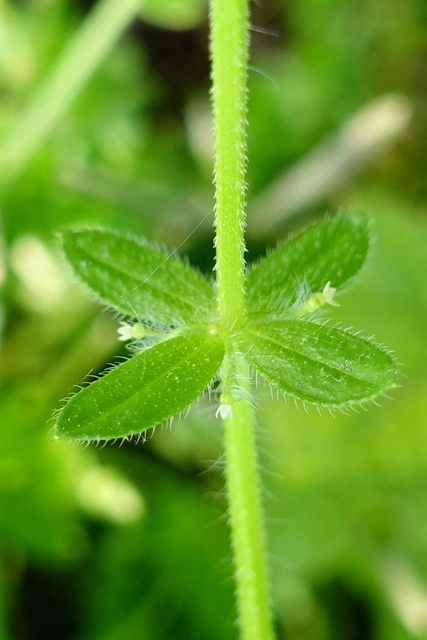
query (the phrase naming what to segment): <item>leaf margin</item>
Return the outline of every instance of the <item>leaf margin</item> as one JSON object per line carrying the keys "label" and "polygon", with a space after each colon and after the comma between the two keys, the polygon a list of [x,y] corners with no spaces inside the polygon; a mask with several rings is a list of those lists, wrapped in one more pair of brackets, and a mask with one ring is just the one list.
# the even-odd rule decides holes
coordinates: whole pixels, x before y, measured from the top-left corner
{"label": "leaf margin", "polygon": [[[52,429],[54,439],[62,439],[77,442],[96,442],[130,438],[134,436],[143,436],[145,432],[178,415],[193,403],[204,392],[216,375],[222,363],[225,349],[223,341],[217,332],[211,331],[202,332],[198,331],[189,331],[185,332],[174,332],[173,336],[159,342],[137,355],[130,357],[123,362],[109,367],[95,380],[84,384],[78,391],[65,399],[63,406],[56,411],[54,417],[55,423]],[[217,355],[213,357],[213,366],[209,371],[209,375],[203,378],[204,382],[193,396],[182,404],[175,410],[165,415],[160,419],[156,418],[148,425],[138,430],[131,430],[125,433],[118,433],[108,436],[92,434],[68,435],[65,429],[59,429],[59,421],[67,419],[71,424],[76,416],[66,417],[72,406],[77,410],[77,415],[85,408],[82,404],[82,397],[87,402],[88,396],[96,388],[95,394],[99,391],[100,386],[107,387],[113,383],[113,379],[122,374],[125,369],[127,375],[129,369],[135,368],[141,363],[145,366],[144,359],[153,355],[153,350],[162,351],[167,343],[176,340],[191,340],[191,336],[206,337],[205,344],[200,343],[200,348],[194,349],[193,356],[198,352],[206,355],[206,348],[209,340],[219,348]],[[125,404],[126,400],[117,403],[109,413],[113,415],[118,406]],[[169,371],[164,374],[167,378],[178,367],[174,364]],[[197,381],[200,382],[200,367],[197,367]],[[140,395],[144,391],[141,389],[131,396]],[[140,420],[141,413],[135,412],[136,419]],[[97,423],[97,420],[91,420],[89,424]],[[177,364],[181,365],[185,359],[183,359]],[[74,430],[79,430],[80,426]]]}
{"label": "leaf margin", "polygon": [[[339,327],[331,327],[326,323],[320,323],[307,320],[291,320],[287,319],[271,321],[265,320],[250,323],[247,328],[245,337],[242,333],[240,345],[251,368],[268,383],[286,395],[303,402],[320,408],[339,409],[354,408],[358,406],[362,406],[366,403],[375,402],[376,398],[383,396],[392,389],[398,387],[398,378],[400,374],[398,362],[392,356],[393,352],[371,338],[362,337],[360,332],[355,332]],[[280,386],[272,376],[259,368],[254,362],[251,352],[253,348],[254,329],[259,325],[267,329],[280,323],[287,324],[303,324],[309,326],[313,326],[337,336],[354,339],[354,343],[360,343],[378,353],[382,357],[387,359],[390,366],[388,371],[393,380],[371,395],[357,398],[353,398],[338,402],[321,401],[308,398]],[[325,361],[324,366],[331,367]],[[250,344],[248,338],[253,338]]]}
{"label": "leaf margin", "polygon": [[[156,243],[152,243],[143,237],[127,233],[122,233],[115,230],[94,227],[64,228],[58,234],[64,260],[73,276],[84,288],[95,301],[108,309],[112,309],[122,317],[127,317],[154,324],[162,324],[172,326],[180,326],[198,324],[204,319],[208,323],[209,313],[213,316],[215,311],[215,299],[213,285],[205,276],[179,256],[176,250],[170,251]],[[174,266],[178,265],[179,271],[187,277],[182,279],[188,287],[188,298],[191,299],[197,291],[202,292],[198,305],[194,305],[194,310],[188,312],[187,318],[181,316],[179,311],[172,309],[167,319],[160,314],[160,319],[155,317],[155,312],[150,316],[143,311],[140,315],[136,310],[134,304],[125,304],[105,295],[94,287],[76,266],[74,261],[70,256],[67,246],[72,237],[76,238],[85,234],[98,234],[105,237],[107,241],[116,239],[120,242],[131,244],[134,249],[145,249],[152,254],[157,254],[159,261],[159,265],[152,269],[142,283],[137,281],[135,277],[130,274],[124,273],[126,277],[135,279],[135,284],[132,288],[123,287],[124,291],[129,293],[133,289],[149,282],[159,269],[171,260]],[[193,323],[195,308],[203,308],[203,304],[207,307],[205,317],[198,319],[198,323]],[[198,285],[192,287],[187,283],[191,280]],[[119,278],[123,275],[117,270]]]}
{"label": "leaf margin", "polygon": [[[250,318],[259,319],[270,317],[279,318],[292,317],[294,310],[298,311],[298,307],[307,302],[311,296],[319,294],[327,284],[331,285],[338,295],[347,290],[365,267],[370,255],[373,242],[371,218],[361,210],[355,209],[340,210],[337,215],[312,224],[293,235],[265,256],[250,266],[246,275],[246,293]],[[297,275],[291,270],[290,275],[276,277],[280,260],[284,263],[289,262],[291,267],[295,257],[292,254],[300,241],[304,246],[304,239],[316,235],[316,230],[328,232],[328,227],[337,226],[347,221],[353,224],[355,230],[361,232],[365,244],[364,253],[359,265],[354,272],[338,282],[329,272],[324,273],[323,278],[317,282],[317,286],[304,289],[307,284],[307,270],[309,266],[312,270],[313,263],[305,262]],[[275,268],[270,268],[275,259],[278,263]],[[262,292],[266,290],[270,291],[266,297]],[[289,299],[285,302],[285,291]],[[291,252],[288,260],[286,253]],[[257,279],[253,282],[254,276],[254,272]],[[303,262],[305,257],[302,252]]]}

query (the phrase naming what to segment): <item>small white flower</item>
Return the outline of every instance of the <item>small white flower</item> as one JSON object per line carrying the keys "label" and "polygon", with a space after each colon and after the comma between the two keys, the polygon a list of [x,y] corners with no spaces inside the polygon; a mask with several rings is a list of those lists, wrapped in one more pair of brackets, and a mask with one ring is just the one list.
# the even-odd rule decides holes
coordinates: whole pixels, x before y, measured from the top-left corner
{"label": "small white flower", "polygon": [[133,328],[131,324],[122,321],[118,329],[118,340],[121,341],[127,341],[133,338],[132,332]]}
{"label": "small white flower", "polygon": [[330,280],[329,283],[328,281],[323,289],[322,294],[324,298],[324,304],[328,304],[336,307],[341,306],[333,299],[334,297],[336,292],[336,288],[330,286]]}
{"label": "small white flower", "polygon": [[220,400],[220,404],[215,414],[215,417],[224,420],[232,416],[232,404],[234,401],[234,399],[230,393],[226,392],[221,392],[219,400]]}
{"label": "small white flower", "polygon": [[317,292],[310,296],[297,310],[297,316],[302,316],[315,313],[320,308],[327,304],[337,307],[341,305],[334,300],[334,296],[337,288],[329,286],[332,284],[328,281],[321,292]]}
{"label": "small white flower", "polygon": [[215,414],[215,417],[224,420],[232,416],[232,405],[230,404],[220,404]]}

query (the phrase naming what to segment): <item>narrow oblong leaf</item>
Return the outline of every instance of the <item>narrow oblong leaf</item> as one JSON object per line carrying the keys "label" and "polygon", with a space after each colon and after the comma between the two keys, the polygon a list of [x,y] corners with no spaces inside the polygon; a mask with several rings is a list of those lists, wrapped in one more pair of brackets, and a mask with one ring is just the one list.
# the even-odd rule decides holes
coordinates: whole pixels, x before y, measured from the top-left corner
{"label": "narrow oblong leaf", "polygon": [[193,402],[204,390],[215,375],[223,359],[224,349],[222,341],[216,336],[207,332],[182,334],[161,342],[124,362],[74,395],[62,409],[58,415],[54,430],[57,437],[79,440],[107,440],[139,434],[177,414]]}
{"label": "narrow oblong leaf", "polygon": [[290,320],[254,323],[242,339],[248,363],[271,383],[283,391],[301,400],[323,406],[336,407],[372,399],[396,385],[397,374],[392,358],[384,351],[367,340],[343,331],[310,322]]}
{"label": "narrow oblong leaf", "polygon": [[64,231],[62,237],[62,244],[65,255],[79,279],[91,289],[100,300],[122,313],[140,320],[175,326],[183,324],[194,324],[207,321],[214,307],[214,299],[212,287],[201,275],[172,255],[166,254],[143,243],[108,231],[94,230]]}
{"label": "narrow oblong leaf", "polygon": [[252,268],[247,275],[247,287],[248,307],[252,316],[259,317],[284,313],[297,303],[302,304],[315,294],[324,290],[325,286],[340,290],[362,267],[368,254],[370,239],[367,217],[363,214],[358,212],[349,212],[315,226],[285,244]]}

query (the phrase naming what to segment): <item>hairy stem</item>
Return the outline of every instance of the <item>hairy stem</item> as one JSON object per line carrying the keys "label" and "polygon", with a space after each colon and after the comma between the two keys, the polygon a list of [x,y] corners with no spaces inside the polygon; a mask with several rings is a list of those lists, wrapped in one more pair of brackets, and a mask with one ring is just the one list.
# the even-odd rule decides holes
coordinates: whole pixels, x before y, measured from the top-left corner
{"label": "hairy stem", "polygon": [[224,330],[230,331],[240,324],[245,312],[244,285],[244,246],[246,142],[245,126],[246,118],[246,85],[248,46],[247,26],[248,10],[246,0],[211,0],[211,11],[212,95],[216,152],[215,161],[216,213],[215,217],[216,235],[216,267],[218,300],[220,316]]}
{"label": "hairy stem", "polygon": [[222,370],[223,404],[231,404],[231,413],[224,420],[224,447],[232,545],[236,572],[238,616],[242,640],[272,640],[273,634],[269,603],[262,514],[258,481],[253,411],[249,400],[251,392],[248,368],[242,356],[235,352],[233,337],[245,321],[246,311],[244,284],[244,255],[246,140],[246,86],[248,47],[248,0],[211,0],[212,93],[216,150],[215,163],[216,213],[215,217],[217,294],[220,322],[228,347]]}
{"label": "hairy stem", "polygon": [[108,53],[124,30],[137,15],[141,5],[141,0],[100,0],[69,42],[49,75],[33,96],[9,133],[0,145],[0,179],[2,183],[16,178],[49,135],[72,102],[76,97],[107,53]]}
{"label": "hairy stem", "polygon": [[239,398],[234,398],[231,415],[224,422],[224,438],[225,468],[228,496],[232,545],[236,574],[238,620],[242,640],[273,640],[274,636],[273,632],[269,598],[268,577],[265,554],[265,540],[258,478],[253,409],[245,394],[250,395],[251,390],[246,362],[239,354],[226,360],[223,373],[225,379],[229,372],[239,383]]}

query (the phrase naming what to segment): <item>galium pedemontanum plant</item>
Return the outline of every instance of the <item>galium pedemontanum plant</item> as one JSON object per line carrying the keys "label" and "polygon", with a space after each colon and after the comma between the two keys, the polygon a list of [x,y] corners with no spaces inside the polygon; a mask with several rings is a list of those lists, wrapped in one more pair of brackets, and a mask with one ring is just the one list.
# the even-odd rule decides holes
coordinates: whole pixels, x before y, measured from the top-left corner
{"label": "galium pedemontanum plant", "polygon": [[[93,230],[65,231],[62,235],[63,250],[76,275],[101,301],[129,318],[119,329],[120,339],[133,341],[134,355],[73,396],[58,414],[55,427],[56,436],[77,440],[98,441],[138,435],[176,415],[193,402],[221,372],[221,365],[226,349],[242,354],[252,369],[274,386],[297,399],[323,407],[345,407],[357,405],[381,395],[396,384],[395,366],[389,354],[371,342],[347,331],[327,326],[319,317],[319,309],[328,305],[337,305],[336,299],[364,264],[369,248],[369,232],[366,216],[352,211],[321,223],[289,241],[249,270],[246,279],[247,304],[248,312],[245,324],[230,335],[224,332],[218,320],[215,301],[215,286],[180,260],[139,241],[107,231]],[[221,400],[220,416],[232,411],[233,396],[227,393]]]}
{"label": "galium pedemontanum plant", "polygon": [[347,331],[325,325],[320,314],[329,305],[338,305],[336,299],[364,264],[369,248],[369,227],[366,217],[358,212],[347,212],[313,227],[286,243],[250,269],[245,276],[246,304],[239,324],[224,327],[217,308],[216,286],[172,254],[167,254],[140,241],[108,231],[94,230],[65,231],[62,236],[63,251],[78,277],[102,301],[128,318],[119,328],[119,340],[131,340],[133,356],[75,394],[58,413],[55,428],[56,437],[84,441],[99,441],[139,435],[184,410],[218,377],[220,381],[220,403],[215,414],[224,421],[224,446],[232,544],[235,562],[239,621],[242,640],[272,640],[274,636],[270,604],[254,437],[248,365],[269,383],[294,398],[323,407],[348,407],[374,399],[396,385],[396,368],[389,354],[371,342]]}
{"label": "galium pedemontanum plant", "polygon": [[175,257],[135,240],[111,232],[95,230],[65,231],[62,238],[64,252],[79,279],[104,303],[129,319],[119,329],[121,339],[133,340],[133,356],[73,396],[58,413],[55,427],[56,437],[87,441],[98,441],[138,435],[183,411],[218,377],[220,394],[217,416],[223,420],[225,473],[236,582],[238,621],[242,640],[273,640],[274,634],[270,603],[254,431],[255,426],[250,369],[290,396],[319,406],[344,408],[374,399],[396,384],[396,369],[389,354],[371,342],[343,330],[326,326],[321,320],[320,309],[335,304],[338,296],[365,263],[369,247],[368,219],[359,212],[347,212],[313,227],[284,245],[246,272],[244,256],[247,74],[249,9],[247,0],[210,0],[211,22],[212,94],[215,142],[215,218],[216,278],[213,284]]}

